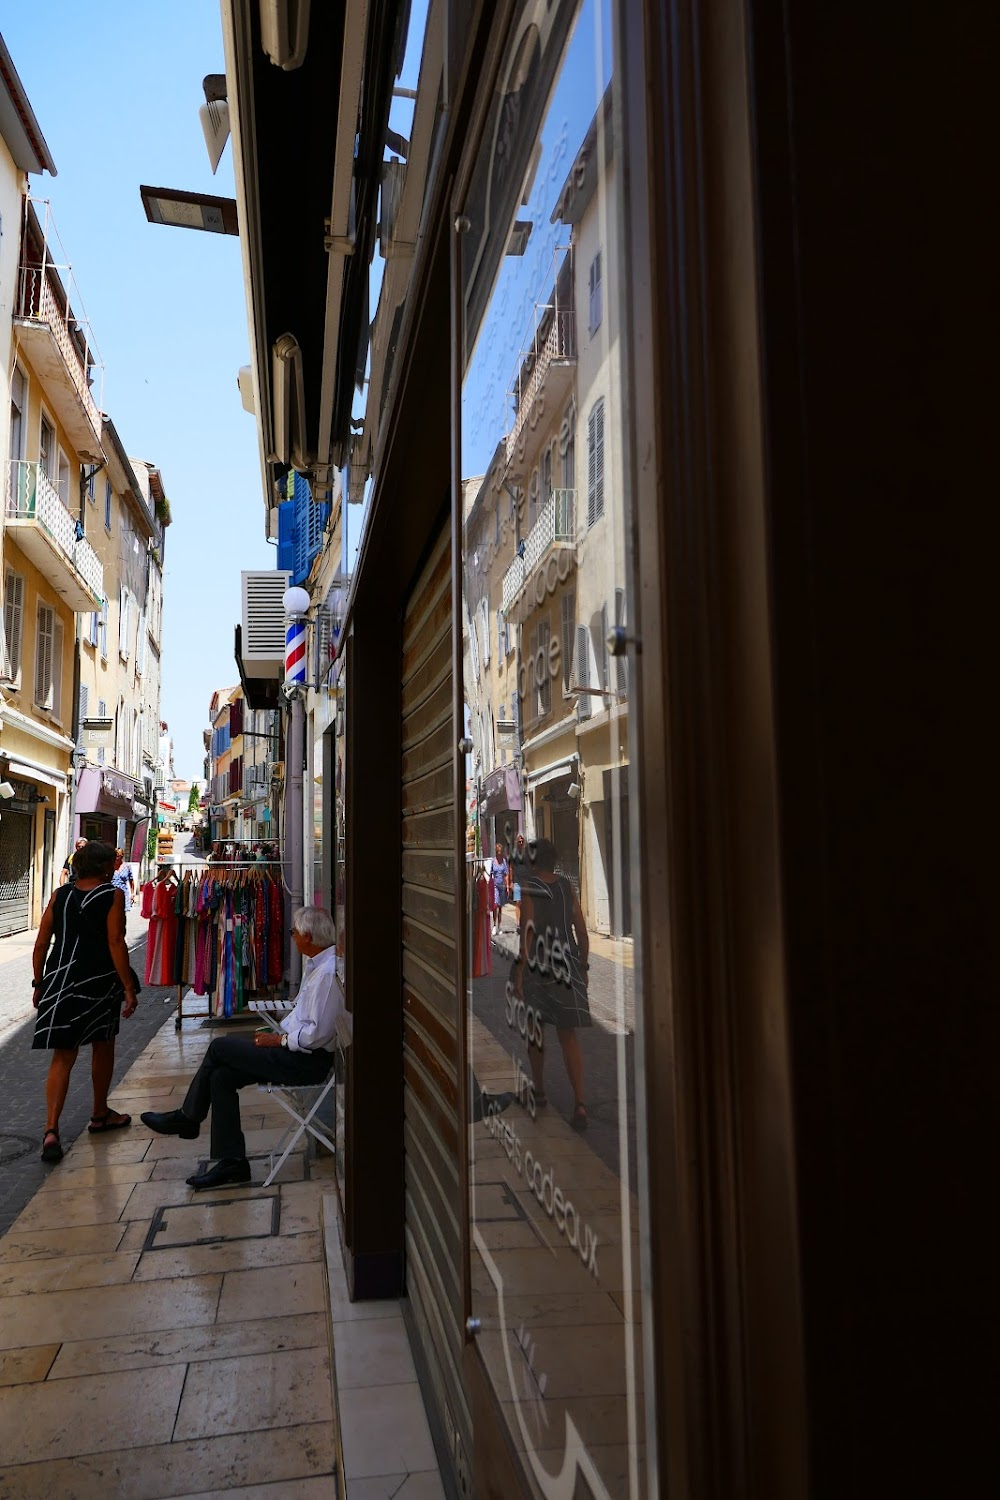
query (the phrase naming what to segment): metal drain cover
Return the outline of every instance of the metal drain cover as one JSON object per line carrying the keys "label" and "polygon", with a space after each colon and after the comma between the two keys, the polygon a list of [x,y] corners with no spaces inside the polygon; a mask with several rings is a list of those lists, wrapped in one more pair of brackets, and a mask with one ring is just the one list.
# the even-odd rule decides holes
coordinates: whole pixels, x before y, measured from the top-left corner
{"label": "metal drain cover", "polygon": [[19,1159],[38,1147],[39,1143],[35,1139],[19,1135],[0,1133],[0,1166],[5,1166]]}
{"label": "metal drain cover", "polygon": [[271,1196],[221,1200],[161,1206],[154,1215],[143,1247],[145,1251],[210,1244],[277,1235],[280,1221],[280,1194]]}

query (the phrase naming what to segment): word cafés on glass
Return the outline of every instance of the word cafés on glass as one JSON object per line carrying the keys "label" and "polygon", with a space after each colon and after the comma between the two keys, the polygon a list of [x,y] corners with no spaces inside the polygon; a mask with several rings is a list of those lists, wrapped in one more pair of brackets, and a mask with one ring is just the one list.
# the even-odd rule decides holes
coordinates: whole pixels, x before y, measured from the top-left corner
{"label": "word caf\u00e9s on glass", "polygon": [[[525,1472],[539,1496],[633,1497],[645,1493],[644,1418],[640,1356],[632,906],[638,894],[630,831],[629,679],[614,642],[627,621],[631,585],[625,476],[627,412],[615,119],[617,89],[609,9],[592,1],[547,7],[541,25],[521,6],[462,208],[459,248],[462,306],[463,684],[467,738],[467,1023],[473,1080],[469,1211],[476,1346]],[[494,931],[496,889],[489,862],[497,847],[510,875],[500,882],[499,931]]]}

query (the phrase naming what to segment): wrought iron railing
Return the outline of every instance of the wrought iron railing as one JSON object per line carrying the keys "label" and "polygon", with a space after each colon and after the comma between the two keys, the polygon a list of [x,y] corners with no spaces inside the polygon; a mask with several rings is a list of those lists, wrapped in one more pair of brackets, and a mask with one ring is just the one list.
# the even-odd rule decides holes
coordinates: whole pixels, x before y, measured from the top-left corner
{"label": "wrought iron railing", "polygon": [[502,588],[502,609],[507,612],[531,574],[553,546],[572,546],[575,541],[575,509],[576,491],[572,489],[559,489],[553,491],[524,542],[523,553],[515,558],[504,576]]}
{"label": "wrought iron railing", "polygon": [[63,503],[40,463],[36,461],[12,460],[10,466],[6,512],[8,522],[27,521],[36,523],[51,539],[97,600],[103,599],[103,565],[92,547],[80,533],[79,525]]}

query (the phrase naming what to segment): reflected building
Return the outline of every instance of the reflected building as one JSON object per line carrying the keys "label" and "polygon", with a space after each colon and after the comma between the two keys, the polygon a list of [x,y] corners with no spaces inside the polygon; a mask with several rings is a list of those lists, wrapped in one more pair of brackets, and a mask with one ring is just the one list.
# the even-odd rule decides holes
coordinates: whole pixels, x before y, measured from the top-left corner
{"label": "reflected building", "polygon": [[621,448],[612,435],[621,430],[618,308],[604,286],[617,284],[616,250],[608,219],[615,192],[610,90],[573,159],[550,217],[565,232],[552,281],[536,305],[508,393],[508,427],[482,480],[466,480],[465,550],[467,579],[466,686],[483,849],[518,834],[551,839],[558,852],[557,870],[571,880],[592,931],[620,936],[632,933],[628,843],[614,855],[614,841],[628,839],[628,671],[624,655],[611,655],[609,635],[625,626],[626,555]]}

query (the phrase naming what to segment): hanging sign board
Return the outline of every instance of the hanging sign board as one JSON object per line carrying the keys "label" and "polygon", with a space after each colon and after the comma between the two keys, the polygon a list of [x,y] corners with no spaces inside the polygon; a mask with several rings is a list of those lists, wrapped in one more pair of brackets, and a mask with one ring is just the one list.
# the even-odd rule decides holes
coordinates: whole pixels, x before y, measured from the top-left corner
{"label": "hanging sign board", "polygon": [[100,748],[108,748],[112,745],[113,731],[113,720],[109,718],[87,718],[82,721],[82,742],[85,747]]}

